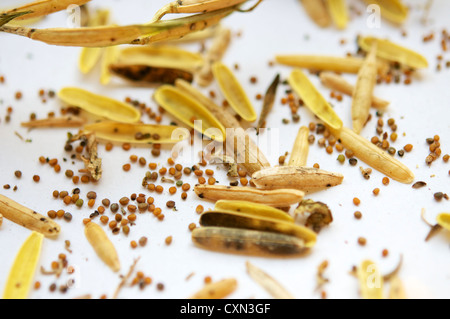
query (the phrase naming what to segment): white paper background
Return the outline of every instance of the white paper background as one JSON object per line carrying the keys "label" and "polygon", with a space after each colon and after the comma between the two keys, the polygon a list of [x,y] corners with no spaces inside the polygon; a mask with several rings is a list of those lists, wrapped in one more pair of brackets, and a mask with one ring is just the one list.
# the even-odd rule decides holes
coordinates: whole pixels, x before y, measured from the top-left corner
{"label": "white paper background", "polygon": [[[111,297],[121,278],[101,263],[84,237],[82,220],[90,215],[95,209],[67,207],[60,201],[52,198],[53,189],[70,191],[80,186],[83,199],[90,189],[98,193],[97,206],[105,196],[115,203],[123,196],[141,192],[155,197],[156,205],[162,208],[166,218],[162,223],[149,214],[140,215],[129,236],[111,236],[120,256],[122,267],[120,274],[126,274],[134,259],[141,257],[136,269],[153,278],[153,284],[142,291],[137,287],[126,288],[120,293],[120,298],[186,298],[202,287],[205,275],[215,280],[234,276],[240,285],[231,298],[271,298],[246,274],[245,261],[250,261],[274,277],[297,298],[319,298],[320,294],[315,291],[317,266],[324,260],[330,261],[325,275],[331,281],[323,287],[329,298],[358,298],[358,282],[348,272],[367,257],[378,263],[384,274],[394,269],[403,254],[404,262],[399,274],[406,287],[408,298],[449,298],[450,235],[444,231],[425,244],[424,239],[429,229],[420,218],[421,208],[426,209],[428,219],[433,222],[438,213],[450,210],[448,201],[436,202],[432,195],[439,191],[449,193],[449,165],[438,159],[430,168],[423,163],[429,149],[424,139],[440,134],[443,154],[450,153],[450,139],[448,115],[450,68],[436,73],[436,57],[440,53],[440,31],[448,25],[449,1],[435,1],[430,13],[430,22],[425,26],[421,23],[424,1],[411,1],[411,15],[404,27],[395,27],[383,20],[380,29],[369,29],[366,24],[365,5],[358,1],[348,1],[361,11],[361,16],[352,15],[352,21],[344,32],[334,28],[320,29],[309,20],[297,0],[266,0],[251,14],[235,13],[222,24],[243,35],[235,38],[224,59],[229,66],[239,63],[240,69],[236,74],[245,87],[259,114],[261,103],[254,98],[257,93],[263,94],[277,72],[285,79],[292,68],[280,66],[269,67],[267,62],[274,59],[275,54],[302,53],[340,55],[355,51],[356,34],[372,34],[393,40],[420,52],[429,59],[430,68],[417,72],[410,87],[401,84],[381,85],[376,88],[376,94],[392,102],[384,120],[393,117],[398,125],[399,139],[393,146],[399,149],[409,142],[415,149],[400,160],[416,173],[416,180],[426,181],[428,186],[420,190],[392,181],[386,188],[381,182],[383,175],[375,171],[367,182],[361,175],[358,166],[368,167],[360,161],[357,166],[341,165],[336,161],[337,153],[330,155],[316,145],[311,147],[308,164],[320,163],[322,168],[343,173],[346,178],[341,186],[314,194],[308,197],[327,203],[333,212],[334,222],[320,233],[317,244],[307,257],[295,259],[274,259],[229,255],[205,251],[195,247],[190,240],[189,223],[199,221],[194,208],[199,204],[212,209],[213,204],[198,200],[191,189],[187,202],[181,202],[179,191],[175,196],[150,194],[141,187],[141,180],[147,170],[134,163],[130,172],[124,173],[121,168],[132,153],[165,166],[169,152],[163,152],[160,158],[152,159],[148,149],[132,149],[128,153],[117,147],[108,154],[101,145],[99,151],[104,163],[103,179],[96,185],[74,185],[63,175],[66,169],[79,170],[81,164],[61,161],[67,154],[63,149],[68,129],[61,129],[28,131],[19,125],[34,111],[40,119],[51,111],[58,113],[61,104],[55,99],[42,104],[37,96],[40,89],[56,91],[65,86],[78,86],[122,100],[128,96],[156,107],[151,98],[152,88],[131,88],[118,79],[105,88],[98,83],[98,69],[87,76],[81,75],[76,66],[80,49],[49,46],[20,37],[0,34],[0,75],[6,76],[6,84],[0,84],[0,145],[0,184],[18,185],[18,191],[0,189],[0,193],[44,214],[51,209],[65,209],[74,215],[71,224],[59,219],[63,231],[57,240],[45,240],[39,265],[48,269],[59,253],[67,253],[69,264],[75,267],[76,273],[58,278],[37,273],[34,280],[42,283],[41,289],[31,293],[30,298],[69,298],[90,294],[95,299],[104,294]],[[306,108],[300,109],[301,122],[297,124],[282,125],[281,120],[290,117],[289,108],[279,103],[286,86],[280,86],[276,103],[268,121],[268,127],[280,129],[279,151],[267,155],[274,166],[278,163],[278,156],[291,149],[299,125],[306,125],[314,119]],[[117,24],[145,23],[166,1],[99,1],[91,2],[91,7],[109,7]],[[9,270],[20,247],[31,232],[4,219],[0,232],[0,292],[4,289]],[[62,11],[39,23],[36,27],[66,27],[68,15]],[[350,97],[344,97],[343,103],[331,101],[346,125],[350,126]],[[59,159],[63,171],[58,175],[47,165],[40,165],[37,158],[41,155]],[[66,293],[49,292],[50,284],[64,285],[69,278],[75,279],[75,286]],[[130,249],[130,241],[145,235],[149,240],[145,248]],[[367,138],[374,135],[376,122],[373,118],[361,134]],[[176,200],[178,212],[170,212],[164,205],[169,198]],[[14,109],[11,122],[5,123],[6,108],[11,105]],[[222,185],[229,183],[222,169],[215,174]],[[424,44],[421,37],[435,31],[435,40]],[[310,77],[328,99],[329,90],[321,86],[316,77]],[[69,255],[64,249],[64,240],[71,240],[73,253]],[[365,247],[358,246],[357,240],[361,235],[369,241]],[[362,220],[356,220],[352,215],[358,209],[364,214]],[[172,245],[167,247],[163,240],[171,234],[174,239]],[[31,139],[32,143],[22,142],[14,132]],[[31,181],[34,174],[42,176],[39,185]],[[352,202],[353,197],[361,198],[361,206],[355,207]],[[20,89],[24,97],[18,102],[13,96]],[[382,189],[378,198],[371,194],[375,187]],[[156,283],[163,283],[166,287],[162,292],[156,289]],[[249,78],[257,75],[258,83],[251,86]],[[21,180],[14,177],[14,170],[22,170]],[[382,258],[381,253],[386,247],[390,253],[388,258]],[[197,52],[202,45],[194,44],[188,47]],[[2,1],[2,5],[12,5],[16,1]],[[349,81],[355,82],[355,76],[348,75]],[[183,178],[193,185],[196,180]],[[402,37],[402,30],[406,30],[408,37]],[[341,38],[348,42],[340,46]],[[450,60],[448,52],[443,61]],[[167,115],[164,122],[173,120]],[[217,86],[210,87],[218,93]]]}

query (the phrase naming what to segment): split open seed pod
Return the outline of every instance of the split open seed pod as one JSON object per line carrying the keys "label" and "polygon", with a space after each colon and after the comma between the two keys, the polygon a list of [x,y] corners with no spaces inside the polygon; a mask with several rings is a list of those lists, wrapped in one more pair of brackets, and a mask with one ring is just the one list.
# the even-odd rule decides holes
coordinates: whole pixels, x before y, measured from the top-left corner
{"label": "split open seed pod", "polygon": [[111,142],[119,144],[128,143],[135,145],[164,144],[176,143],[190,137],[190,133],[176,126],[168,125],[139,124],[115,122],[108,121],[85,125],[83,128],[83,133],[95,133],[97,140],[104,142]]}
{"label": "split open seed pod", "polygon": [[215,203],[214,211],[226,211],[246,214],[255,216],[256,217],[262,217],[275,219],[287,222],[294,222],[294,219],[290,215],[283,211],[273,207],[266,205],[247,201],[229,200],[220,200]]}
{"label": "split open seed pod", "polygon": [[427,68],[428,66],[428,62],[426,58],[420,54],[416,52],[404,47],[394,43],[386,39],[381,39],[374,37],[369,36],[365,37],[358,37],[358,44],[364,51],[369,52],[373,44],[376,43],[377,47],[376,55],[381,58],[391,61],[399,62],[403,65],[416,69]]}
{"label": "split open seed pod", "polygon": [[437,216],[437,223],[442,227],[449,231],[450,231],[450,213],[442,213]]}
{"label": "split open seed pod", "polygon": [[257,115],[249,99],[242,86],[231,70],[224,64],[219,61],[213,64],[212,70],[215,78],[220,88],[226,99],[236,113],[240,116],[245,120],[249,122],[253,122],[257,119]]}
{"label": "split open seed pod", "polygon": [[139,111],[129,104],[107,97],[92,93],[83,89],[74,87],[67,87],[60,90],[58,94],[59,97],[62,101],[71,106],[75,106],[80,108],[87,112],[99,117],[121,122],[132,123],[139,121],[141,115]]}
{"label": "split open seed pod", "polygon": [[218,119],[213,116],[206,108],[191,97],[176,87],[164,85],[155,90],[154,97],[157,103],[176,118],[188,126],[195,129],[211,139],[222,143],[226,137],[226,133],[225,129]]}
{"label": "split open seed pod", "polygon": [[401,24],[405,22],[408,17],[409,11],[407,6],[403,4],[401,0],[364,0],[368,4],[373,4],[377,5],[381,12],[382,17],[392,22],[397,24]]}

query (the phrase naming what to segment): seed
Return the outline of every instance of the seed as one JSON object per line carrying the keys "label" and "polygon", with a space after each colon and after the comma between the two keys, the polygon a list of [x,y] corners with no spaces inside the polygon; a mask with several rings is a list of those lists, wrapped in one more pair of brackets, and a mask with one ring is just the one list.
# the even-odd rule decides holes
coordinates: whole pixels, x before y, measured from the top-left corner
{"label": "seed", "polygon": [[64,215],[64,219],[68,222],[70,222],[72,219],[72,215],[69,213],[67,211]]}
{"label": "seed", "polygon": [[171,244],[173,240],[172,236],[167,236],[169,237],[166,237],[165,241],[166,245],[170,245]]}
{"label": "seed", "polygon": [[349,160],[349,164],[352,166],[356,166],[358,162],[356,158],[350,158]]}
{"label": "seed", "polygon": [[386,186],[390,183],[390,181],[388,177],[384,177],[382,180],[383,185],[387,185]]}
{"label": "seed", "polygon": [[355,197],[354,199],[353,197],[353,201],[354,205],[358,206],[360,203],[361,202],[359,198]]}
{"label": "seed", "polygon": [[441,201],[444,196],[445,195],[441,192],[438,192],[434,194],[434,197],[436,201]]}
{"label": "seed", "polygon": [[101,222],[106,225],[109,221],[109,218],[106,216],[101,216],[100,219]]}
{"label": "seed", "polygon": [[360,219],[362,218],[362,213],[360,211],[356,211],[355,213],[354,211],[354,217],[359,220]]}
{"label": "seed", "polygon": [[135,222],[136,221],[136,217],[138,217],[134,214],[130,214],[128,217],[128,220],[131,222]]}
{"label": "seed", "polygon": [[126,225],[122,227],[122,230],[125,235],[128,235],[130,231],[130,229],[128,225]]}
{"label": "seed", "polygon": [[142,247],[146,246],[148,240],[147,237],[141,237],[139,240],[139,245]]}
{"label": "seed", "polygon": [[197,215],[198,214],[200,214],[204,212],[204,207],[202,205],[198,205],[196,208]]}
{"label": "seed", "polygon": [[56,211],[52,210],[51,210],[47,212],[48,217],[52,219],[56,218]]}
{"label": "seed", "polygon": [[127,197],[122,197],[119,201],[119,203],[123,206],[127,205],[129,203],[130,199]]}
{"label": "seed", "polygon": [[405,145],[403,149],[405,150],[403,151],[409,152],[413,149],[413,145],[412,144],[408,144],[406,145]]}
{"label": "seed", "polygon": [[379,188],[375,188],[373,191],[373,194],[376,196],[379,194],[380,190]]}
{"label": "seed", "polygon": [[117,203],[113,203],[111,206],[111,212],[115,213],[116,212],[119,210],[119,205]]}
{"label": "seed", "polygon": [[106,206],[104,207],[109,207],[110,203],[110,200],[108,199],[103,199],[102,201],[102,205]]}
{"label": "seed", "polygon": [[386,258],[389,254],[389,251],[386,249],[385,248],[382,252],[382,257]]}
{"label": "seed", "polygon": [[188,227],[189,230],[192,231],[197,227],[195,223],[190,223]]}
{"label": "seed", "polygon": [[131,165],[127,163],[128,164],[124,164],[122,167],[124,171],[129,171],[131,169]]}
{"label": "seed", "polygon": [[33,177],[33,181],[37,183],[40,181],[40,176],[38,175],[34,175]]}
{"label": "seed", "polygon": [[173,201],[168,201],[167,200],[166,205],[168,208],[172,208],[175,207],[175,202]]}
{"label": "seed", "polygon": [[337,160],[342,164],[343,164],[345,160],[345,156],[341,154],[337,157]]}
{"label": "seed", "polygon": [[367,242],[367,240],[363,237],[359,237],[358,240],[358,244],[362,246],[365,246]]}
{"label": "seed", "polygon": [[83,206],[84,202],[82,199],[78,199],[75,204],[77,207],[81,208]]}

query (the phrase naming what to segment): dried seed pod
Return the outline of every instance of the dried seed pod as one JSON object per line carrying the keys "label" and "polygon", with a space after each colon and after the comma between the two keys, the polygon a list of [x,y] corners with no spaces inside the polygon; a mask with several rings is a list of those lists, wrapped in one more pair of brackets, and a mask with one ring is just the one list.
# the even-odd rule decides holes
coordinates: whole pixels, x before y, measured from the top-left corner
{"label": "dried seed pod", "polygon": [[[339,75],[333,73],[327,72],[321,72],[320,75],[321,83],[333,90],[335,90],[350,96],[352,96],[355,89],[353,85],[347,82],[344,78]],[[390,102],[381,99],[375,96],[372,96],[372,107],[383,110],[386,109]]]}
{"label": "dried seed pod", "polygon": [[0,212],[3,216],[5,218],[28,229],[42,233],[45,236],[49,238],[54,238],[58,236],[61,229],[59,225],[53,221],[42,215],[28,208],[23,206],[12,200],[0,194]]}
{"label": "dried seed pod", "polygon": [[39,260],[44,236],[37,232],[32,232],[31,234],[23,244],[18,253],[9,274],[8,281],[7,281],[3,295],[3,299],[26,299],[28,296]]}
{"label": "dried seed pod", "polygon": [[360,292],[363,299],[383,299],[383,279],[377,265],[373,262],[369,260],[364,260],[357,269],[357,275],[359,280],[360,286]]}
{"label": "dried seed pod", "polygon": [[356,157],[370,166],[395,180],[407,184],[414,182],[414,175],[412,171],[402,163],[366,139],[357,134],[350,129],[344,127],[340,130],[331,130],[336,139],[339,139],[345,148],[352,151],[355,157]]}
{"label": "dried seed pod", "polygon": [[342,121],[330,105],[310,81],[306,75],[299,69],[297,69],[292,71],[289,77],[288,81],[290,85],[294,90],[302,99],[307,107],[318,117],[322,120],[328,125],[336,129],[341,128],[343,124]]}
{"label": "dried seed pod", "polygon": [[[342,73],[348,73],[357,74],[364,63],[364,59],[357,57],[340,57],[330,56],[308,55],[277,55],[276,60],[278,63],[290,66],[318,71],[332,71]],[[385,62],[377,61],[377,68],[378,74],[384,74],[389,70],[389,65]]]}
{"label": "dried seed pod", "polygon": [[307,161],[309,150],[309,143],[308,139],[309,135],[309,131],[308,127],[303,126],[300,127],[293,146],[289,160],[288,165],[291,166],[297,166],[299,167],[307,165]]}
{"label": "dried seed pod", "polygon": [[223,199],[249,201],[276,207],[284,206],[283,207],[298,203],[303,199],[304,195],[302,191],[292,189],[260,190],[249,187],[236,187],[217,185],[203,185],[199,184],[194,187],[194,191],[199,197],[215,201]]}
{"label": "dried seed pod", "polygon": [[109,239],[104,231],[100,226],[93,222],[88,222],[85,227],[85,235],[91,245],[94,249],[99,258],[110,268],[115,272],[120,271],[120,262],[115,247]]}
{"label": "dried seed pod", "polygon": [[312,20],[319,26],[325,28],[323,27],[328,27],[331,23],[331,19],[326,6],[323,0],[301,0],[301,2],[305,10]]}
{"label": "dried seed pod", "polygon": [[[219,142],[223,142],[225,140],[226,136],[225,128],[223,126],[213,114],[201,104],[179,89],[168,85],[164,85],[155,90],[154,97],[158,104],[178,119],[188,126],[193,128],[207,136]],[[198,127],[195,122],[196,120],[201,121],[201,127]]]}
{"label": "dried seed pod", "polygon": [[160,68],[164,68],[182,70],[192,73],[204,64],[205,62],[203,58],[200,54],[191,52],[174,46],[162,45],[156,46],[130,47],[121,50],[118,59],[118,63],[122,65],[139,65]]}
{"label": "dried seed pod", "polygon": [[197,77],[196,81],[200,86],[205,87],[209,85],[214,80],[214,76],[212,72],[212,67],[214,63],[220,61],[228,48],[231,41],[231,31],[228,29],[222,29],[215,35],[214,40],[211,46],[206,53],[205,62],[201,68],[197,72]]}
{"label": "dried seed pod", "polygon": [[377,5],[380,9],[382,17],[383,17],[390,21],[398,24],[402,24],[407,19],[409,12],[408,7],[401,2],[401,0],[363,0],[368,4],[373,4]]}
{"label": "dried seed pod", "polygon": [[150,145],[154,143],[163,144],[177,143],[189,137],[189,134],[175,126],[169,125],[134,124],[130,123],[112,122],[98,122],[100,123],[88,124],[83,127],[83,133],[87,134],[91,133],[95,133],[97,140],[104,142],[114,142],[118,144],[128,143],[138,145]]}
{"label": "dried seed pod", "polygon": [[3,222],[3,216],[0,212],[0,228],[2,226]]}
{"label": "dried seed pod", "polygon": [[264,155],[247,133],[247,132],[242,129],[239,123],[233,115],[217,105],[187,82],[182,80],[176,80],[176,86],[195,99],[208,109],[223,125],[225,128],[229,128],[232,130],[227,130],[226,149],[227,154],[235,159],[235,163],[239,163],[241,165],[251,174],[265,167],[270,167],[270,164]]}
{"label": "dried seed pod", "polygon": [[168,4],[163,7],[156,13],[152,19],[152,22],[161,20],[164,15],[171,13],[200,13],[209,12],[222,9],[233,6],[240,5],[248,0],[187,0],[182,1],[174,1]]}
{"label": "dried seed pod", "polygon": [[201,227],[193,230],[192,235],[192,239],[195,244],[202,248],[214,251],[239,254],[250,255],[254,256],[289,257],[301,256],[307,249],[304,244],[304,241],[296,237],[275,233],[242,229],[214,227]]}
{"label": "dried seed pod", "polygon": [[361,48],[366,51],[370,51],[373,44],[377,45],[376,53],[377,57],[392,61],[398,62],[406,66],[417,69],[424,68],[428,68],[428,62],[426,58],[418,53],[413,51],[409,49],[396,44],[388,40],[384,39],[380,39],[373,37],[358,37],[358,43]]}
{"label": "dried seed pod", "polygon": [[237,287],[237,280],[233,278],[225,279],[219,281],[206,284],[202,289],[190,297],[189,299],[221,299],[226,297],[235,291]]}
{"label": "dried seed pod", "polygon": [[237,114],[242,117],[245,121],[251,122],[255,121],[257,117],[256,113],[248,97],[238,80],[230,69],[224,64],[220,62],[215,62],[212,68],[212,70],[215,78],[220,88],[226,99]]}
{"label": "dried seed pod", "polygon": [[252,175],[252,180],[257,187],[263,189],[298,189],[307,192],[312,192],[341,184],[344,177],[342,174],[330,172],[315,168],[291,166],[283,166],[279,167],[267,168],[257,172]]}
{"label": "dried seed pod", "polygon": [[76,5],[80,6],[86,4],[92,0],[42,0],[38,1],[35,1],[31,3],[18,7],[12,9],[4,12],[0,12],[0,16],[4,14],[26,11],[30,12],[25,16],[16,18],[16,20],[26,20],[51,14],[52,13],[64,10],[66,10],[68,6],[72,5]]}
{"label": "dried seed pod", "polygon": [[278,73],[277,75],[267,90],[265,95],[264,96],[264,101],[260,116],[257,127],[257,130],[265,126],[266,120],[267,117],[273,106],[275,99],[276,95],[276,91],[280,80],[280,76]]}
{"label": "dried seed pod", "polygon": [[62,117],[53,117],[45,119],[38,120],[34,120],[27,122],[22,122],[21,125],[22,127],[31,128],[58,128],[81,127],[86,123],[86,119],[76,116],[64,116]]}
{"label": "dried seed pod", "polygon": [[109,65],[110,71],[114,74],[132,82],[140,84],[174,84],[177,79],[182,79],[189,82],[193,82],[193,77],[192,73],[182,70],[170,68],[157,67],[153,67],[145,65],[114,64]]}
{"label": "dried seed pod", "polygon": [[303,240],[305,247],[310,248],[314,246],[316,242],[316,234],[308,228],[295,224],[291,222],[287,222],[271,218],[254,216],[249,214],[233,212],[209,211],[202,214],[200,218],[200,225],[207,227],[218,227],[239,228],[251,230],[272,232],[296,237]]}
{"label": "dried seed pod", "polygon": [[353,130],[359,134],[365,125],[370,112],[371,100],[376,82],[377,75],[376,72],[376,44],[372,46],[372,47],[365,61],[358,74],[357,82],[352,97],[352,116]]}
{"label": "dried seed pod", "polygon": [[225,17],[235,11],[235,7],[231,7],[220,10],[166,21],[158,21],[154,23],[137,25],[96,27],[76,28],[63,28],[39,29],[4,25],[0,27],[0,31],[26,37],[52,45],[88,47],[100,47],[113,46],[123,44],[141,44],[143,45],[160,41],[164,41],[181,38],[187,34],[205,29],[209,27],[217,24]]}
{"label": "dried seed pod", "polygon": [[247,201],[227,200],[220,200],[215,203],[214,209],[217,211],[226,211],[242,213],[250,215],[254,215],[256,217],[264,217],[269,218],[276,219],[288,222],[294,222],[294,219],[288,214],[283,211],[273,207],[267,205],[255,203]]}
{"label": "dried seed pod", "polygon": [[[95,66],[98,62],[104,52],[104,48],[83,48],[81,51],[78,63],[79,68],[82,73],[85,74],[89,73]],[[102,26],[107,25],[109,21],[109,16],[110,14],[109,10],[96,10],[95,14],[91,17],[89,17],[88,21],[87,26],[91,27]]]}
{"label": "dried seed pod", "polygon": [[254,280],[266,290],[273,298],[280,299],[294,299],[294,297],[279,283],[273,278],[262,270],[256,266],[247,261],[246,266],[247,272],[253,280]]}
{"label": "dried seed pod", "polygon": [[345,0],[327,0],[326,3],[332,19],[336,26],[340,29],[345,29],[347,26],[349,19],[348,11],[347,6],[347,1]]}
{"label": "dried seed pod", "polygon": [[116,121],[130,123],[137,122],[140,118],[140,113],[137,109],[126,103],[103,96],[95,94],[79,88],[72,87],[68,87],[60,90],[58,94],[61,100],[70,105],[79,107],[88,112],[94,115]]}

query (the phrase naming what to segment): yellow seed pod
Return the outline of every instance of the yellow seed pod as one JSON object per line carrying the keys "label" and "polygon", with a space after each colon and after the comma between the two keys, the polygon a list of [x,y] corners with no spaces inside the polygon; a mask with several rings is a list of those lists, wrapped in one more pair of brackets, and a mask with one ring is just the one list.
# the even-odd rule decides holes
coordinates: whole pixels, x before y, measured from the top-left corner
{"label": "yellow seed pod", "polygon": [[318,117],[322,120],[328,125],[336,129],[340,129],[343,125],[342,121],[330,105],[311,82],[305,74],[299,69],[294,69],[291,73],[288,79],[289,84],[293,89],[302,99],[307,107]]}
{"label": "yellow seed pod", "polygon": [[119,144],[128,143],[135,145],[165,144],[176,143],[190,137],[190,133],[176,126],[168,125],[136,124],[130,123],[112,122],[101,122],[92,124],[88,124],[83,127],[83,133],[95,133],[97,140],[104,142],[111,142]]}
{"label": "yellow seed pod", "polygon": [[[155,90],[154,97],[158,104],[175,117],[186,125],[193,128],[207,136],[219,142],[223,142],[225,139],[226,133],[225,129],[218,119],[201,104],[179,89],[169,85],[164,85]],[[194,122],[201,122],[198,124]]]}
{"label": "yellow seed pod", "polygon": [[225,279],[220,281],[206,284],[203,288],[190,297],[189,299],[221,299],[226,297],[236,290],[237,286],[237,280],[233,278]]}
{"label": "yellow seed pod", "polygon": [[119,271],[121,267],[118,255],[116,250],[114,246],[107,236],[103,229],[98,225],[93,222],[88,222],[85,227],[85,235],[88,241],[91,245],[100,259],[109,267],[115,272]]}
{"label": "yellow seed pod", "polygon": [[450,214],[448,213],[442,213],[437,216],[437,222],[441,227],[445,228],[445,229],[450,231]]}
{"label": "yellow seed pod", "polygon": [[347,26],[349,18],[348,13],[347,1],[345,0],[328,0],[326,1],[330,15],[336,26],[340,29],[345,29]]}
{"label": "yellow seed pod", "polygon": [[148,66],[184,70],[192,73],[204,64],[204,59],[200,54],[188,51],[174,46],[162,45],[157,46],[143,46],[126,48],[120,51],[118,58],[118,63],[125,65],[144,65]]}
{"label": "yellow seed pod", "polygon": [[361,48],[365,51],[369,52],[373,44],[376,43],[377,47],[376,55],[381,58],[391,61],[395,61],[400,63],[406,66],[417,69],[424,68],[428,68],[428,62],[426,58],[420,54],[407,48],[403,47],[388,40],[367,36],[369,37],[359,37],[358,42]]}
{"label": "yellow seed pod", "polygon": [[305,247],[309,248],[314,246],[316,242],[316,233],[306,227],[289,222],[271,218],[263,217],[259,217],[250,214],[233,212],[209,211],[202,214],[200,218],[200,225],[207,227],[221,227],[238,228],[261,231],[265,231],[292,236],[302,239],[305,243]]}
{"label": "yellow seed pod", "polygon": [[37,232],[32,232],[31,234],[23,244],[18,253],[10,272],[3,295],[3,299],[27,299],[32,283],[40,255],[44,236]]}
{"label": "yellow seed pod", "polygon": [[363,299],[383,299],[383,278],[377,265],[373,262],[369,260],[364,260],[360,265],[357,270],[357,275],[359,280],[360,286],[360,292]]}
{"label": "yellow seed pod", "polygon": [[61,100],[69,105],[78,107],[94,115],[116,121],[130,123],[139,121],[141,114],[136,108],[126,103],[107,97],[95,94],[80,88],[72,87],[68,87],[60,90],[58,95]]}
{"label": "yellow seed pod", "polygon": [[219,61],[214,63],[212,69],[215,78],[220,88],[226,99],[231,106],[238,115],[248,122],[252,122],[256,120],[257,115],[247,95],[238,80],[232,72],[226,65]]}
{"label": "yellow seed pod", "polygon": [[215,203],[214,209],[217,211],[226,211],[242,213],[255,216],[256,217],[264,217],[269,218],[276,219],[288,222],[294,222],[294,219],[288,214],[283,211],[273,207],[266,205],[247,201],[229,200],[220,200]]}
{"label": "yellow seed pod", "polygon": [[408,16],[409,12],[408,7],[399,0],[364,0],[368,4],[374,4],[379,6],[381,13],[382,17],[383,17],[390,21],[395,23],[400,24],[404,23]]}

